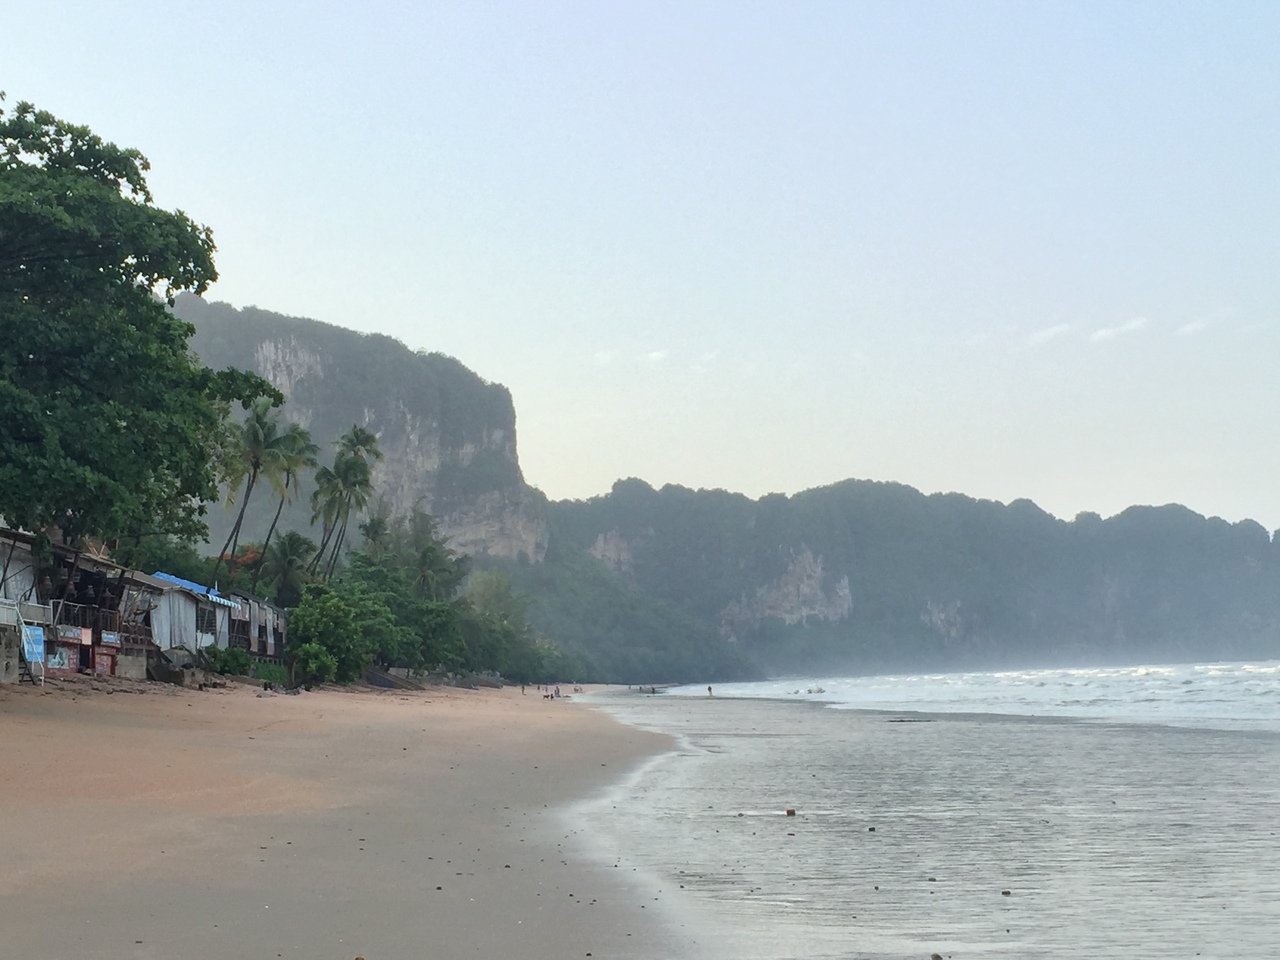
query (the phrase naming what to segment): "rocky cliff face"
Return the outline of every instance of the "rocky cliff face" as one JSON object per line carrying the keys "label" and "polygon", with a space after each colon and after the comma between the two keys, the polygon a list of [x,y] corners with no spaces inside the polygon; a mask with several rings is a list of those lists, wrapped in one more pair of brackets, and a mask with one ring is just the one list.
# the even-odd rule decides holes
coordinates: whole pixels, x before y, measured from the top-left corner
{"label": "rocky cliff face", "polygon": [[618,530],[611,530],[600,534],[589,549],[589,553],[619,573],[629,573],[632,565],[632,556],[631,545]]}
{"label": "rocky cliff face", "polygon": [[[216,368],[231,366],[257,371],[286,396],[285,415],[307,427],[323,450],[354,423],[376,433],[385,458],[374,467],[375,488],[395,514],[420,509],[437,516],[441,530],[458,551],[541,561],[546,549],[545,499],[523,481],[517,457],[514,408],[508,390],[499,384],[487,383],[454,359],[438,354],[415,353],[387,336],[361,334],[322,323],[247,308],[242,310],[188,296],[179,299],[174,313],[197,326],[192,346],[205,364]],[[302,528],[310,521],[305,495],[289,509],[285,527]]]}
{"label": "rocky cliff face", "polygon": [[770,618],[779,620],[790,626],[812,617],[822,621],[835,622],[847,618],[853,610],[852,594],[848,576],[832,577],[824,574],[822,558],[816,556],[803,544],[800,550],[789,555],[785,572],[775,580],[756,587],[752,594],[743,596],[727,605],[720,615],[720,634],[727,639],[738,640]]}

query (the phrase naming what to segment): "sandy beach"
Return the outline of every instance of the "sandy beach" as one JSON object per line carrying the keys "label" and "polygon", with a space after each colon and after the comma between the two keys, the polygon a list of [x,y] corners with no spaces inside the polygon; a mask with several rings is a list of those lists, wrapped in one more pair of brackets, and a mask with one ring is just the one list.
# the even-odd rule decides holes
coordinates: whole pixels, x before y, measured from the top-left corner
{"label": "sandy beach", "polygon": [[620,870],[580,855],[563,810],[669,746],[667,738],[625,726],[579,703],[545,700],[533,690],[321,691],[295,696],[265,695],[249,685],[195,692],[156,684],[78,681],[44,689],[0,687],[0,939],[6,956],[30,958],[300,958],[523,957],[670,958],[683,953],[679,936]]}

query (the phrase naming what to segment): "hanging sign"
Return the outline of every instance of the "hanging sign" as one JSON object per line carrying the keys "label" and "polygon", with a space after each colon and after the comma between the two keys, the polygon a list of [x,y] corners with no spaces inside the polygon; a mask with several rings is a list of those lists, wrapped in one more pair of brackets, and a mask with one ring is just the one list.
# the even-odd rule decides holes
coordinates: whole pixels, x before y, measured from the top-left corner
{"label": "hanging sign", "polygon": [[118,633],[114,632],[102,631],[100,639],[102,644],[117,646],[121,645]]}

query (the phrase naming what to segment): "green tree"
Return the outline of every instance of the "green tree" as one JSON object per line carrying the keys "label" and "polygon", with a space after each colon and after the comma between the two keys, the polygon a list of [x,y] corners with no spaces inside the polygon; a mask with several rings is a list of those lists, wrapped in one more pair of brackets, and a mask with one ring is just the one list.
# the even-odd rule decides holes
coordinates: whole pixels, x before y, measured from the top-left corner
{"label": "green tree", "polygon": [[337,515],[337,532],[328,563],[327,576],[335,574],[346,538],[348,526],[352,515],[361,513],[373,496],[372,471],[368,462],[358,456],[344,451],[339,453],[335,466],[340,499]]}
{"label": "green tree", "polygon": [[361,455],[345,449],[338,449],[332,468],[322,468],[316,472],[317,488],[312,498],[313,520],[322,519],[324,535],[318,552],[312,563],[312,571],[318,570],[327,548],[327,561],[324,568],[324,577],[331,577],[336,571],[351,516],[362,512],[373,497],[372,470],[369,462]]}
{"label": "green tree", "polygon": [[336,585],[335,590],[351,611],[362,637],[362,647],[374,661],[383,666],[404,665],[413,667],[415,639],[411,631],[400,624],[388,605],[389,597],[367,588],[359,581],[349,581]]}
{"label": "green tree", "polygon": [[528,620],[529,598],[514,589],[509,578],[498,569],[476,572],[468,581],[465,603],[469,610],[463,611],[463,635],[467,642],[468,665],[475,669],[495,670],[512,679],[522,681],[551,679],[550,668],[561,660],[553,644],[538,634]]}
{"label": "green tree", "polygon": [[213,585],[222,561],[234,557],[246,510],[253,491],[260,478],[275,484],[282,473],[286,441],[280,430],[279,416],[272,408],[270,401],[264,398],[253,403],[240,429],[228,466],[228,503],[233,503],[243,484],[243,494],[238,515],[226,542],[216,559],[209,584]]}
{"label": "green tree", "polygon": [[87,534],[110,539],[128,534],[173,533],[187,540],[205,535],[205,503],[217,497],[215,454],[230,403],[283,398],[259,377],[236,370],[216,372],[203,367],[187,349],[193,327],[174,318],[166,307],[180,290],[202,293],[215,278],[212,234],[182,213],[157,209],[145,181],[148,162],[137,150],[122,149],[24,102],[7,112],[0,105],[0,424],[0,514],[11,524],[74,541]]}
{"label": "green tree", "polygon": [[369,463],[382,461],[384,456],[380,449],[377,436],[366,428],[355,424],[336,441],[339,451],[363,459]]}
{"label": "green tree", "polygon": [[263,552],[259,562],[255,567],[250,592],[256,591],[258,583],[272,538],[283,508],[299,491],[299,478],[302,470],[316,467],[319,449],[306,429],[294,422],[290,422],[281,435],[277,463],[277,470],[273,472],[273,482],[280,499],[263,544]]}
{"label": "green tree", "polygon": [[336,442],[339,452],[335,469],[342,491],[342,504],[339,511],[340,527],[336,544],[332,552],[329,567],[329,576],[335,571],[353,509],[357,515],[364,510],[373,494],[372,475],[372,464],[383,459],[376,434],[361,426],[353,424]]}
{"label": "green tree", "polygon": [[305,647],[316,644],[334,658],[336,665],[335,679],[341,683],[348,683],[358,678],[370,660],[372,653],[371,645],[357,623],[358,605],[353,605],[348,599],[326,585],[314,584],[304,588],[303,598],[291,614],[288,635],[288,651],[295,660]]}
{"label": "green tree", "polygon": [[320,644],[315,642],[299,645],[294,651],[291,658],[292,673],[297,683],[309,686],[333,681],[337,675],[338,663],[334,656]]}
{"label": "green tree", "polygon": [[448,601],[454,597],[469,569],[469,558],[459,556],[447,544],[447,538],[440,535],[436,519],[423,511],[416,510],[401,522],[392,537],[396,551],[405,567],[415,594],[419,597],[436,601]]}
{"label": "green tree", "polygon": [[364,548],[370,559],[376,563],[386,556],[390,544],[391,528],[389,517],[383,513],[375,513],[359,526],[360,531],[364,538]]}
{"label": "green tree", "polygon": [[272,543],[269,549],[264,552],[263,570],[267,583],[273,587],[275,592],[275,602],[280,606],[288,608],[295,607],[301,599],[304,588],[308,581],[307,567],[309,561],[316,551],[316,544],[307,537],[295,531],[288,531]]}
{"label": "green tree", "polygon": [[[350,591],[376,599],[391,615],[399,631],[393,635],[379,625],[367,634],[375,649],[375,658],[381,666],[401,666],[418,670],[430,668],[455,669],[464,665],[466,654],[454,607],[448,603],[425,600],[415,594],[403,566],[395,556],[386,556],[376,562],[365,553],[355,552],[337,587],[348,597]],[[382,614],[379,610],[364,614],[372,624]]]}

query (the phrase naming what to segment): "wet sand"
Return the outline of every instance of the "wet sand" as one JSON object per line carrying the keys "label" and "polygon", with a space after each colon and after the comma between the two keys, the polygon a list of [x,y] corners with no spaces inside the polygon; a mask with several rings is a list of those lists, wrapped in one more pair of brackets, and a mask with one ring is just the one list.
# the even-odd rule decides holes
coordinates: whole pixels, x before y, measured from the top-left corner
{"label": "wet sand", "polygon": [[130,958],[246,958],[577,957],[652,958],[682,956],[681,938],[622,872],[581,855],[563,812],[570,801],[592,794],[671,743],[664,736],[630,728],[580,704],[549,700],[517,690],[323,691],[294,696],[263,696],[247,685],[198,693],[152,684],[80,681],[51,689],[0,687],[0,938],[6,956],[68,960]]}
{"label": "wet sand", "polygon": [[656,878],[695,920],[686,927],[736,960],[914,960],[936,954],[961,960],[1131,960],[1146,957],[1231,960],[1277,956],[1280,923],[1280,737],[1278,733],[976,714],[930,714],[836,710],[809,703],[721,697],[600,697],[604,707],[627,722],[679,735],[679,745],[584,808],[580,820],[598,835],[596,849]]}

